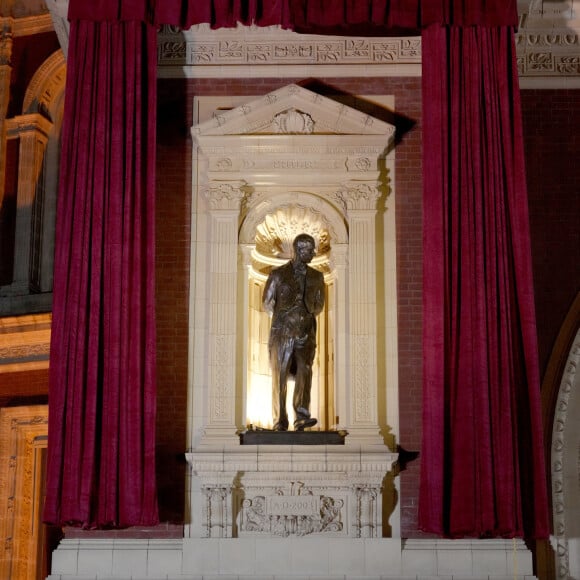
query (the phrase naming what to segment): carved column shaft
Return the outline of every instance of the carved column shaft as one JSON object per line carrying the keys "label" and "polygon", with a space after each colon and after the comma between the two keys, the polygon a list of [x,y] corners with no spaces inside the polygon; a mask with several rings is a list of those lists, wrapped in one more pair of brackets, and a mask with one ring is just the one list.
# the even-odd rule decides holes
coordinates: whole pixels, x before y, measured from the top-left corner
{"label": "carved column shaft", "polygon": [[[335,349],[334,358],[336,366],[334,375],[336,398],[335,409],[337,427],[345,427],[348,420],[347,409],[347,394],[349,387],[349,375],[347,361],[348,339],[346,334],[348,305],[347,304],[347,290],[348,248],[346,244],[342,245],[332,245],[331,256],[332,269],[335,273],[335,326],[334,331],[339,333],[335,338]],[[335,422],[335,418],[331,418],[331,424]]]}
{"label": "carved column shaft", "polygon": [[44,155],[52,123],[38,114],[30,114],[13,118],[6,121],[7,139],[19,138],[20,143],[19,148],[18,184],[15,235],[14,271],[12,285],[14,291],[29,290],[32,238],[33,226],[32,215],[39,179],[41,173]]}
{"label": "carved column shaft", "polygon": [[2,27],[0,34],[0,151],[3,153],[0,156],[0,204],[4,196],[5,180],[6,148],[5,146],[6,138],[4,125],[10,99],[10,82],[12,71],[11,61],[12,51],[12,34],[9,28],[9,19],[0,19],[0,24]]}
{"label": "carved column shaft", "polygon": [[378,434],[377,395],[377,356],[376,351],[377,329],[375,225],[376,205],[380,193],[375,184],[363,182],[348,185],[340,194],[346,206],[349,223],[349,281],[350,373],[350,410],[347,427],[352,437],[370,438],[368,442],[372,442]]}
{"label": "carved column shaft", "polygon": [[211,242],[208,246],[210,255],[209,264],[210,269],[209,300],[209,360],[208,387],[209,413],[204,436],[230,439],[235,436],[236,371],[237,299],[238,233],[240,203],[243,196],[241,183],[219,183],[211,186],[205,193],[210,205],[210,236]]}

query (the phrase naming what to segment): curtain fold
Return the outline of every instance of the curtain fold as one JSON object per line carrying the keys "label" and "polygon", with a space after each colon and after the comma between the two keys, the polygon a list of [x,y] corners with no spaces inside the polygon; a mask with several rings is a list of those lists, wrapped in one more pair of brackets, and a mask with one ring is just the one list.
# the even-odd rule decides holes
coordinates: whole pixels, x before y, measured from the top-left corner
{"label": "curtain fold", "polygon": [[419,518],[422,529],[446,536],[505,537],[523,536],[546,537],[549,533],[541,424],[539,379],[521,119],[512,27],[430,27],[423,31],[424,191],[424,344],[423,440]]}
{"label": "curtain fold", "polygon": [[151,26],[138,22],[71,22],[58,206],[52,339],[50,362],[48,477],[44,517],[47,522],[91,527],[149,525],[157,522],[155,463],[155,241],[154,237],[155,189],[156,32]]}

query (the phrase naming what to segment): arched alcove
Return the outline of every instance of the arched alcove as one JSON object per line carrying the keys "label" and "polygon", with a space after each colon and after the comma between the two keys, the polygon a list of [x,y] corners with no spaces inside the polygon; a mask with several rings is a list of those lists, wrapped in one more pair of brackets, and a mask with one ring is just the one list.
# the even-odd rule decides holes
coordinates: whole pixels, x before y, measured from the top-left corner
{"label": "arched alcove", "polygon": [[580,415],[580,329],[577,329],[566,357],[559,387],[555,410],[552,433],[551,464],[552,490],[552,502],[554,529],[553,543],[556,560],[556,578],[561,579],[580,577],[580,423],[578,419]]}
{"label": "arched alcove", "polygon": [[[245,392],[246,409],[245,416],[246,426],[271,428],[271,380],[268,351],[269,317],[262,307],[261,299],[267,277],[272,268],[279,266],[292,258],[292,242],[299,233],[307,233],[315,239],[317,246],[317,254],[311,265],[323,272],[327,291],[324,310],[318,317],[317,334],[317,347],[313,370],[311,411],[313,416],[318,418],[318,429],[337,428],[337,416],[335,412],[334,351],[336,292],[336,271],[333,259],[333,248],[344,248],[348,241],[348,234],[343,217],[329,202],[318,197],[315,192],[291,191],[250,208],[240,230],[240,240],[244,270],[247,274],[248,293],[247,324],[247,351],[242,358],[247,364]],[[290,422],[294,421],[292,407],[289,403]],[[292,399],[291,387],[287,398]]]}

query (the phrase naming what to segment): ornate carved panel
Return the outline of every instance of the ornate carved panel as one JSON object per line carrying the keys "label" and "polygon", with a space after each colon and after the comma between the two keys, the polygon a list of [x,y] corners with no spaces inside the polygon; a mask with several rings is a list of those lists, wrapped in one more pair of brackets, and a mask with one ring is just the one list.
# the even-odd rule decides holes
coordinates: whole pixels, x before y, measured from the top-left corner
{"label": "ornate carved panel", "polygon": [[48,406],[32,406],[26,407],[4,408],[0,410],[0,464],[3,468],[0,472],[0,577],[7,580],[32,580],[37,578],[37,568],[40,564],[38,556],[40,544],[43,540],[43,529],[41,525],[42,489],[41,483],[44,477],[42,455],[43,451],[46,447],[48,420]]}

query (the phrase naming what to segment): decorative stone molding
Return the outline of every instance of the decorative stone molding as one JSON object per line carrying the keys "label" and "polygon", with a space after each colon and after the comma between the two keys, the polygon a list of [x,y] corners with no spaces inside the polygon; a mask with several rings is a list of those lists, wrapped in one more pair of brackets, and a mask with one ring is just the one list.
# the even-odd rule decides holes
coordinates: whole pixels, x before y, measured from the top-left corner
{"label": "decorative stone molding", "polygon": [[36,577],[38,561],[37,555],[43,542],[41,522],[43,469],[43,462],[40,456],[47,443],[48,417],[48,406],[24,407],[4,408],[0,410],[0,462],[5,468],[0,471],[0,543],[2,554],[0,558],[0,577],[15,580],[26,580]]}
{"label": "decorative stone molding", "polygon": [[22,15],[0,18],[0,30],[7,31],[15,37],[28,36],[52,31],[53,27],[51,17],[47,12],[40,14],[26,15]]}
{"label": "decorative stone molding", "polygon": [[60,102],[64,95],[66,76],[66,64],[63,52],[60,50],[52,54],[40,67],[36,72],[30,82],[25,94],[23,104],[23,114],[32,113],[44,113],[51,120],[55,122],[57,118],[62,112],[62,104]]}
{"label": "decorative stone molding", "polygon": [[[550,3],[539,0],[518,1],[519,23],[516,39],[517,64],[520,77],[524,82],[523,87],[561,86],[558,82],[562,83],[566,79],[570,81],[580,81],[580,20],[574,11],[573,3],[565,2],[556,2]],[[540,82],[543,78],[543,84],[531,84],[535,80]]]}
{"label": "decorative stone molding", "polygon": [[15,317],[0,317],[0,374],[4,373],[43,368],[48,368],[51,328],[51,314],[39,314]]}
{"label": "decorative stone molding", "polygon": [[[569,421],[569,411],[572,407],[573,398],[580,397],[580,329],[576,335],[571,347],[569,355],[565,365],[557,400],[552,435],[552,495],[554,530],[554,536],[552,542],[556,555],[556,570],[557,578],[563,580],[569,577],[569,562],[568,539],[570,532],[567,528],[566,515],[566,506],[576,506],[578,501],[580,485],[580,464],[576,461],[576,483],[566,485],[567,476],[565,470],[568,462],[573,461],[570,450],[578,449],[578,437],[570,439],[571,431],[574,427]],[[566,493],[571,493],[573,497],[567,497]]]}
{"label": "decorative stone molding", "polygon": [[[211,30],[208,24],[199,24],[184,32],[173,26],[162,26],[158,36],[158,62],[162,76],[177,72],[191,76],[213,75],[215,67],[254,68],[259,77],[266,74],[264,69],[275,66],[279,76],[284,76],[283,69],[294,66],[329,67],[358,69],[359,74],[368,74],[368,68],[374,66],[393,69],[398,65],[420,65],[421,53],[420,37],[363,38],[309,35],[299,34],[274,26],[270,27],[240,26],[234,29]],[[241,76],[246,76],[247,72],[237,72]]]}

